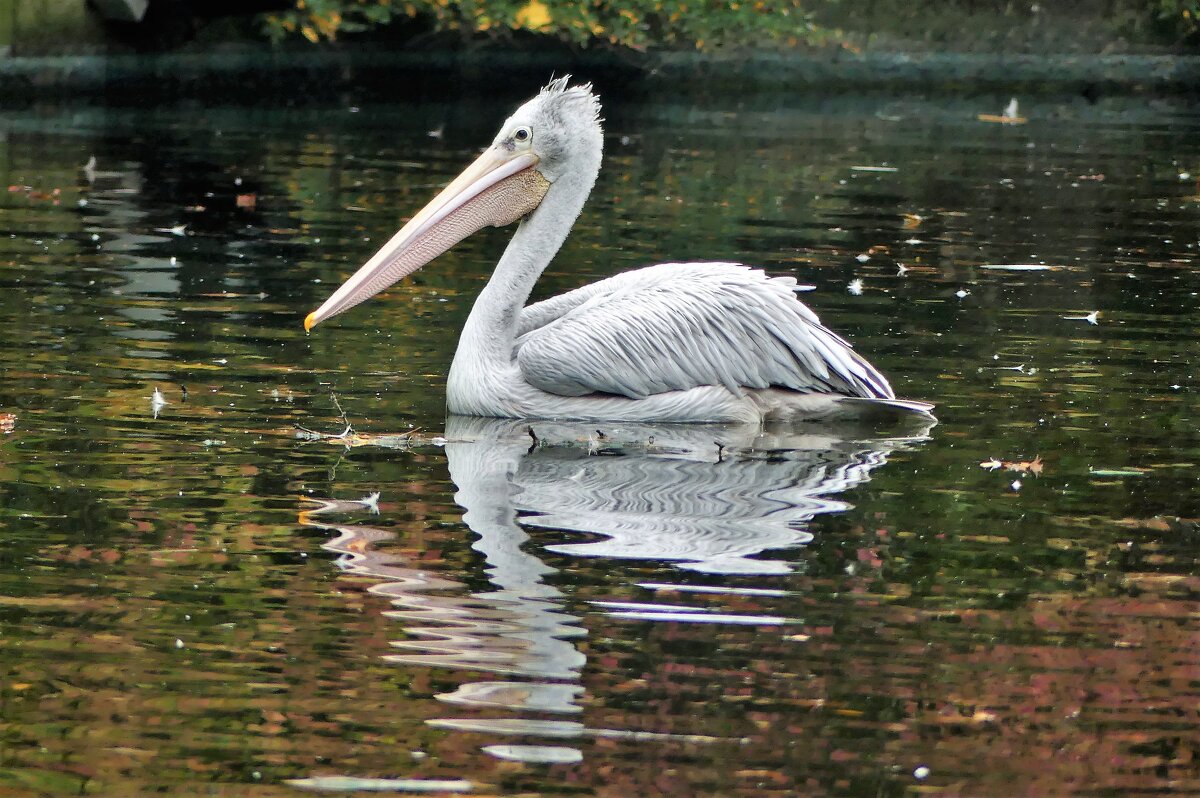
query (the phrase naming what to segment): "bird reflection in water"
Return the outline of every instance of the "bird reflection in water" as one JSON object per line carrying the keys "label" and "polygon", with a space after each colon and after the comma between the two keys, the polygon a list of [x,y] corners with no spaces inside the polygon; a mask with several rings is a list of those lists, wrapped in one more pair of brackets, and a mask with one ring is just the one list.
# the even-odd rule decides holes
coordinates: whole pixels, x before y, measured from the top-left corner
{"label": "bird reflection in water", "polygon": [[[561,580],[547,580],[558,571],[540,558],[527,527],[581,535],[585,541],[549,544],[540,550],[575,556],[667,562],[694,575],[679,585],[641,583],[649,598],[644,602],[592,601],[595,611],[618,617],[656,621],[785,625],[795,620],[784,616],[712,612],[707,608],[655,601],[657,592],[786,595],[781,589],[697,585],[695,574],[772,576],[789,573],[792,564],[768,554],[810,543],[809,522],[817,515],[849,509],[837,495],[866,482],[892,451],[925,439],[934,421],[917,417],[904,429],[891,428],[885,436],[866,428],[793,425],[784,427],[623,424],[597,431],[595,424],[451,416],[443,445],[465,525],[477,536],[472,547],[483,556],[492,590],[468,594],[460,582],[409,565],[374,544],[395,534],[379,527],[326,520],[363,507],[363,503],[323,500],[300,516],[303,523],[339,533],[324,547],[341,555],[337,563],[348,572],[381,580],[370,591],[387,598],[395,608],[384,614],[407,624],[389,659],[399,664],[491,673],[521,679],[467,683],[437,698],[451,704],[545,713],[579,713],[585,657],[572,641],[588,634],[582,619],[565,611]],[[437,727],[561,738],[595,736],[657,738],[655,733],[587,728],[574,721],[448,718],[431,721]],[[487,752],[504,758],[577,757],[578,751],[534,746],[490,746]]]}

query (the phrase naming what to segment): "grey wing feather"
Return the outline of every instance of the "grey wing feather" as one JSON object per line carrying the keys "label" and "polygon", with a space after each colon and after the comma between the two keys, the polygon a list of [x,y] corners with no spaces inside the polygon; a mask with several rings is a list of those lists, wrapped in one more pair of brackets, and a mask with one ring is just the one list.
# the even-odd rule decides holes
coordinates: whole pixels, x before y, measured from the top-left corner
{"label": "grey wing feather", "polygon": [[515,357],[525,379],[536,388],[559,395],[576,396],[598,392],[640,398],[659,393],[718,384],[735,393],[774,386],[807,392],[837,393],[868,398],[894,398],[886,379],[837,335],[820,324],[816,315],[795,297],[796,284],[793,278],[769,278],[762,271],[731,263],[660,264],[613,277],[526,308],[521,317]]}
{"label": "grey wing feather", "polygon": [[518,337],[544,326],[577,307],[598,293],[605,292],[602,280],[530,305],[522,309],[518,322]]}

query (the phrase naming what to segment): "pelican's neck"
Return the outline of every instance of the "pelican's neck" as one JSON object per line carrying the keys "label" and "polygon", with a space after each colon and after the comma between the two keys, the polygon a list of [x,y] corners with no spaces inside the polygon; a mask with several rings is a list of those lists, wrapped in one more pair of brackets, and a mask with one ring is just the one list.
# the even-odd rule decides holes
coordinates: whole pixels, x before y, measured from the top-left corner
{"label": "pelican's neck", "polygon": [[451,379],[465,371],[478,376],[509,365],[512,359],[519,316],[537,280],[560,248],[579,214],[599,171],[600,154],[596,151],[595,164],[562,176],[551,185],[539,207],[521,223],[498,263],[491,278],[478,297],[465,325],[451,371]]}

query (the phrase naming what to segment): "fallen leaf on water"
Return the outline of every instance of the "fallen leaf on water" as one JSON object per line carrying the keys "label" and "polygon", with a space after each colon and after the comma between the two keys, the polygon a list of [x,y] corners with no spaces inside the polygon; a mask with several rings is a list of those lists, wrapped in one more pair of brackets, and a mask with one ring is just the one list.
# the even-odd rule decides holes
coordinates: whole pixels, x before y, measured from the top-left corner
{"label": "fallen leaf on water", "polygon": [[8,434],[12,433],[15,427],[17,416],[11,413],[0,413],[0,433]]}
{"label": "fallen leaf on water", "polygon": [[1031,474],[1036,476],[1041,474],[1044,467],[1039,454],[1031,461],[1022,461],[1011,463],[1007,463],[1006,466],[1010,471],[1014,471]]}
{"label": "fallen leaf on water", "polygon": [[255,193],[246,193],[236,195],[236,207],[243,209],[252,210],[256,208],[257,197]]}
{"label": "fallen leaf on water", "polygon": [[1039,455],[1030,461],[1005,461],[994,458],[981,462],[980,467],[990,471],[1003,468],[1010,471],[1038,476],[1044,471],[1044,464]]}

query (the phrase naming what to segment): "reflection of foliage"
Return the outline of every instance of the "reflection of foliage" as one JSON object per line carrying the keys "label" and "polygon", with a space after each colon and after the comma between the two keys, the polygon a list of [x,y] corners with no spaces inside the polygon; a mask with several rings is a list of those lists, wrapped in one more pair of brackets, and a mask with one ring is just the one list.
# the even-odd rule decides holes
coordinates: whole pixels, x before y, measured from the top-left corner
{"label": "reflection of foliage", "polygon": [[[729,747],[690,748],[685,769],[677,746],[602,740],[573,775],[572,789],[654,795],[666,771],[677,768],[675,794],[750,794],[768,777],[781,793],[904,795],[917,788],[890,763],[919,762],[969,795],[1125,793],[1197,781],[1194,667],[1197,528],[1195,361],[1199,275],[1188,237],[1200,216],[1194,165],[1200,157],[1194,123],[1185,116],[1121,116],[1139,100],[1028,104],[1029,126],[978,125],[974,114],[1008,99],[973,103],[737,97],[737,112],[705,114],[672,96],[633,110],[606,91],[609,156],[593,197],[538,296],[665,258],[739,258],[822,285],[808,300],[914,396],[939,400],[943,422],[925,448],[897,455],[847,498],[856,508],[822,518],[815,545],[794,554],[805,567],[787,581],[729,580],[731,586],[786,588],[787,595],[666,593],[668,601],[806,618],[785,632],[728,624],[611,622],[589,612],[589,726],[746,735],[744,769],[729,768]],[[461,679],[448,669],[404,668],[381,660],[397,628],[385,598],[322,560],[322,536],[297,521],[298,494],[359,497],[379,489],[392,552],[480,591],[488,580],[437,450],[381,451],[293,439],[294,425],[341,431],[329,384],[363,433],[442,428],[444,375],[463,316],[511,232],[490,229],[318,335],[303,336],[301,317],[469,159],[508,109],[503,99],[450,100],[363,111],[169,108],[138,114],[127,128],[106,108],[93,134],[47,135],[40,107],[36,132],[8,131],[0,144],[0,184],[63,191],[59,207],[22,191],[0,193],[0,411],[18,415],[12,435],[0,435],[0,609],[4,671],[0,715],[8,744],[0,780],[10,792],[136,794],[173,789],[271,795],[275,784],[352,762],[356,774],[452,778],[468,769],[545,795],[565,789],[480,761],[478,736],[434,731],[422,721]],[[595,601],[647,601],[646,580],[668,582],[651,561],[633,566],[548,554],[571,607]],[[132,174],[109,194],[79,185],[79,165],[90,152]],[[1072,268],[1031,274],[977,271],[983,260],[1017,262],[1031,253]],[[1048,465],[1037,479],[977,465],[991,455],[1019,464],[1041,454]],[[234,206],[238,175],[257,183],[258,217]],[[155,384],[171,402],[157,422],[148,412]],[[1062,319],[1103,307],[1100,325]],[[189,219],[188,236],[154,232]],[[539,529],[528,550],[562,538]],[[867,284],[861,297],[844,292],[851,276]],[[854,166],[887,163],[897,172],[854,171]],[[406,750],[434,753],[400,763]]]}
{"label": "reflection of foliage", "polygon": [[728,3],[709,0],[594,0],[582,3],[564,3],[541,0],[500,0],[496,3],[465,0],[296,0],[296,8],[266,17],[266,29],[271,38],[280,39],[290,33],[299,33],[314,43],[324,39],[334,39],[341,33],[358,32],[402,18],[423,18],[431,21],[436,29],[497,35],[523,30],[550,34],[580,44],[598,40],[635,48],[657,45],[702,47],[718,44],[761,44],[764,40],[793,45],[820,38],[820,31],[811,22],[800,0],[750,0]]}

